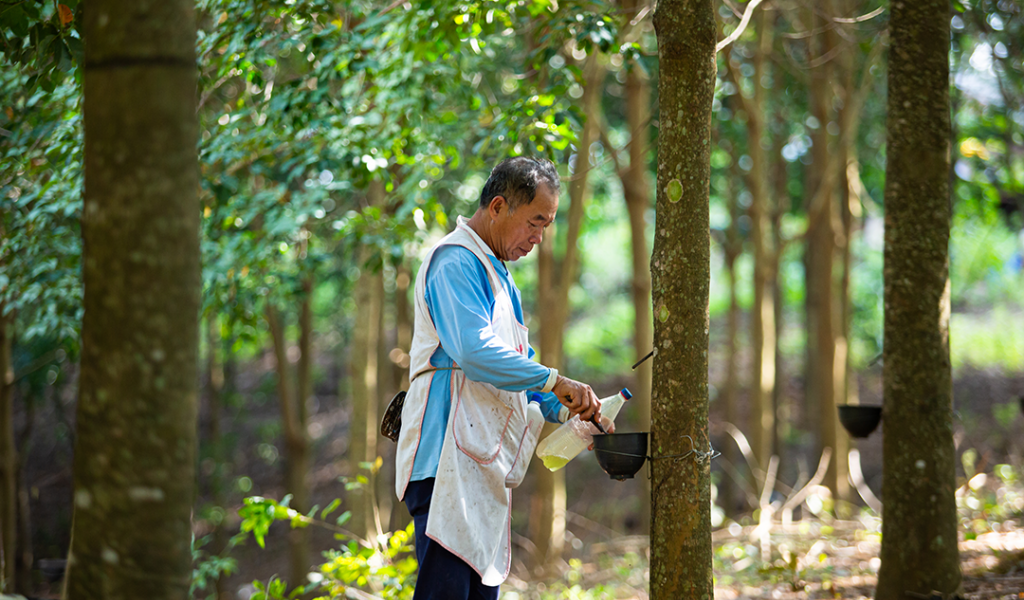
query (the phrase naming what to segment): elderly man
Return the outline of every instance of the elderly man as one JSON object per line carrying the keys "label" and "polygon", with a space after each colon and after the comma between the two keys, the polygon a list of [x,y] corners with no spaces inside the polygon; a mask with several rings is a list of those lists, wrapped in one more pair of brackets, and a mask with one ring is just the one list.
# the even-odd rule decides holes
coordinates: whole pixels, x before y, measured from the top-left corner
{"label": "elderly man", "polygon": [[551,161],[517,156],[500,162],[493,170],[481,193],[479,210],[468,220],[459,216],[457,228],[430,250],[419,271],[415,287],[415,328],[411,351],[410,384],[402,415],[403,427],[398,441],[396,491],[414,517],[417,556],[420,569],[414,600],[496,599],[511,566],[510,527],[510,488],[519,485],[535,446],[541,423],[534,408],[532,420],[528,402],[537,402],[545,420],[561,423],[574,413],[585,419],[600,415],[600,404],[591,388],[529,359],[533,353],[528,341],[519,292],[505,263],[524,257],[541,241],[545,230],[556,218],[560,180]]}

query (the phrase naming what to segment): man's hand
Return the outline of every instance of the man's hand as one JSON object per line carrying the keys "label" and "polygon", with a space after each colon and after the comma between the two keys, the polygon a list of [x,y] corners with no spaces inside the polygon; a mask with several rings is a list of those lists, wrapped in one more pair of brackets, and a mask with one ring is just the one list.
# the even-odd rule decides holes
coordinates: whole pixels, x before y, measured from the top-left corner
{"label": "man's hand", "polygon": [[583,421],[588,421],[596,415],[600,419],[600,402],[589,385],[559,375],[552,390],[561,403],[567,407],[572,414],[578,414]]}

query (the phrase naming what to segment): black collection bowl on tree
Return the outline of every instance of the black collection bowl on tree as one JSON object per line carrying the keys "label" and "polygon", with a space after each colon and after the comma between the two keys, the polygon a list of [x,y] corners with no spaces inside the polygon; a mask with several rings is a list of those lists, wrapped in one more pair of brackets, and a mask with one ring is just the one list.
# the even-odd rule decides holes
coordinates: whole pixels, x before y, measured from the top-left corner
{"label": "black collection bowl on tree", "polygon": [[595,454],[598,462],[602,469],[613,479],[621,481],[633,477],[642,466],[647,458],[648,432],[637,432],[635,433],[617,433],[593,436]]}
{"label": "black collection bowl on tree", "polygon": [[866,438],[875,430],[882,417],[882,407],[878,406],[860,405],[838,405],[839,418],[841,423],[851,436],[857,438]]}

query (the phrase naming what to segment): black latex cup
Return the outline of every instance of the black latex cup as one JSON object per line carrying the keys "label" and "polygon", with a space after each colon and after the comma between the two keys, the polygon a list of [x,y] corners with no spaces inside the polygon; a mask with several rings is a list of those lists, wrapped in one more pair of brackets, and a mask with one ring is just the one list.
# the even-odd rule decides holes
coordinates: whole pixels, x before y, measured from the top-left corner
{"label": "black latex cup", "polygon": [[632,478],[643,465],[647,457],[648,432],[638,432],[636,433],[617,433],[593,436],[595,454],[599,464],[605,472],[609,474],[612,479],[621,480]]}
{"label": "black latex cup", "polygon": [[864,438],[874,431],[881,419],[882,413],[882,407],[878,406],[856,405],[839,405],[838,407],[840,422],[853,438]]}

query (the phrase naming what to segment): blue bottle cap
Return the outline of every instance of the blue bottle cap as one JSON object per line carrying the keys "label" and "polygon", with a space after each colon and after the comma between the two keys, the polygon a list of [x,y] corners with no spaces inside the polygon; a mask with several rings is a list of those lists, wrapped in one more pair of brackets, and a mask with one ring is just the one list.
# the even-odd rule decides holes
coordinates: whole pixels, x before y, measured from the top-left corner
{"label": "blue bottle cap", "polygon": [[631,393],[627,388],[623,388],[620,392],[621,395],[627,400],[631,399],[632,398],[632,394]]}

